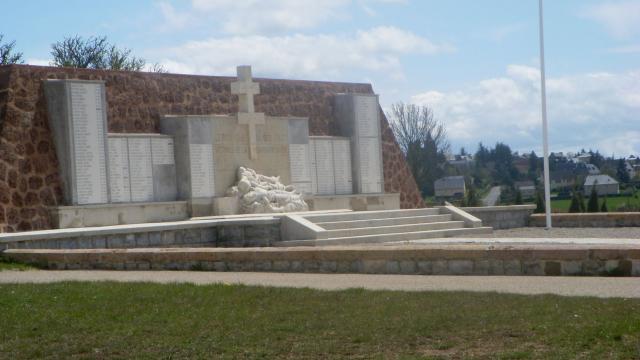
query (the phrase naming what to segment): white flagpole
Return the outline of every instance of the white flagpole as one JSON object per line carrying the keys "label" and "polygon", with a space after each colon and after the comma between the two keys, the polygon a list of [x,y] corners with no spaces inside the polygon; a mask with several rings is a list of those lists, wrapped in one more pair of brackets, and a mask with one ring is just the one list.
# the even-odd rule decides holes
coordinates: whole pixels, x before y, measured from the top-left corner
{"label": "white flagpole", "polygon": [[543,10],[543,0],[539,0],[539,28],[540,50],[540,61],[541,83],[541,99],[543,130],[543,155],[544,177],[545,201],[546,223],[546,229],[552,229],[551,214],[550,185],[549,166],[548,135],[547,118],[546,95],[545,73],[544,50]]}

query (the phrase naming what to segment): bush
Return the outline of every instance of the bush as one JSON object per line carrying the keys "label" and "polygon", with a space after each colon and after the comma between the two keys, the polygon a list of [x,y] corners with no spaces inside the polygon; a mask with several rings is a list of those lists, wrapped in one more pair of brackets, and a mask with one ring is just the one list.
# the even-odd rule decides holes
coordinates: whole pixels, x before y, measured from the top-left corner
{"label": "bush", "polygon": [[541,193],[539,190],[536,195],[536,208],[534,211],[534,213],[545,213],[545,204]]}
{"label": "bush", "polygon": [[598,195],[595,186],[593,186],[592,189],[589,199],[588,205],[587,208],[587,212],[593,213],[598,212],[599,212]]}
{"label": "bush", "polygon": [[574,191],[573,194],[569,208],[569,213],[579,213],[583,211],[581,210],[584,205],[581,206],[580,202],[580,198],[577,191]]}

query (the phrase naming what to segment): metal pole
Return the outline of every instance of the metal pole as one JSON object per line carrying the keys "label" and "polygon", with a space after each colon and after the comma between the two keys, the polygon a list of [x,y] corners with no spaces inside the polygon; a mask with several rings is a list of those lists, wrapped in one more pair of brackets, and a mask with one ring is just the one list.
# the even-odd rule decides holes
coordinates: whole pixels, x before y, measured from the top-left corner
{"label": "metal pole", "polygon": [[550,184],[549,169],[548,133],[547,118],[546,93],[545,74],[544,49],[543,11],[543,0],[539,0],[539,28],[540,50],[540,61],[541,83],[541,99],[543,130],[543,155],[544,177],[545,201],[546,223],[546,229],[552,229],[551,216]]}

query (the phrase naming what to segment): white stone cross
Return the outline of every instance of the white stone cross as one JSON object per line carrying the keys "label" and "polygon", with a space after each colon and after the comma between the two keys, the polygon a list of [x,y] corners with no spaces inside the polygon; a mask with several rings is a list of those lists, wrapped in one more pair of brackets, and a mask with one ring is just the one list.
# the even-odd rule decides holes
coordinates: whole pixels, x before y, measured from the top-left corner
{"label": "white stone cross", "polygon": [[254,110],[254,95],[260,94],[259,84],[252,81],[251,66],[237,66],[237,71],[238,81],[231,83],[231,93],[239,96],[239,111],[237,114],[238,125],[248,125],[249,143],[249,153],[251,161],[257,159],[257,152],[256,125],[265,125],[265,117],[264,113],[256,113]]}

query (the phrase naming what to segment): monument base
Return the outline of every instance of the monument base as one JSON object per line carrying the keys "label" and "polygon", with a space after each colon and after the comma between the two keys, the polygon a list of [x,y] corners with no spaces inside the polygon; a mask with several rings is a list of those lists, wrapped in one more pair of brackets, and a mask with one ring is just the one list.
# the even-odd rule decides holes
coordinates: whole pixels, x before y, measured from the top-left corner
{"label": "monument base", "polygon": [[240,210],[240,202],[238,197],[219,197],[213,199],[213,216],[232,215],[239,214]]}
{"label": "monument base", "polygon": [[170,202],[156,202],[88,205],[66,206],[56,207],[50,209],[50,215],[54,226],[60,229],[71,228],[105,226],[156,222],[177,221],[189,219],[189,215],[186,201],[174,201]]}
{"label": "monument base", "polygon": [[315,211],[349,209],[356,211],[364,211],[393,210],[400,209],[400,193],[383,193],[379,194],[360,194],[338,195],[315,195],[304,199],[309,206],[309,211]]}

